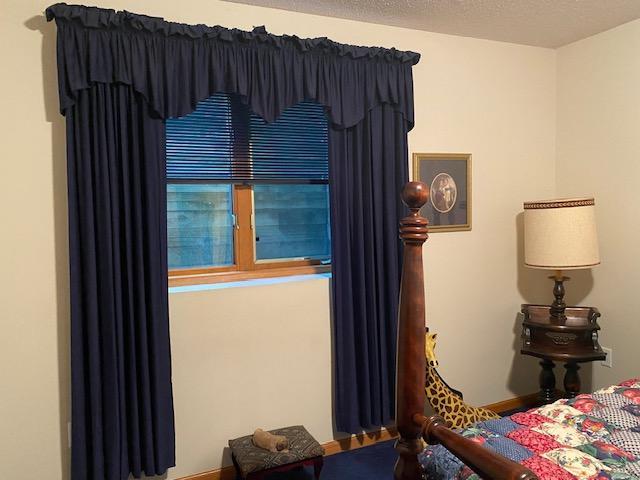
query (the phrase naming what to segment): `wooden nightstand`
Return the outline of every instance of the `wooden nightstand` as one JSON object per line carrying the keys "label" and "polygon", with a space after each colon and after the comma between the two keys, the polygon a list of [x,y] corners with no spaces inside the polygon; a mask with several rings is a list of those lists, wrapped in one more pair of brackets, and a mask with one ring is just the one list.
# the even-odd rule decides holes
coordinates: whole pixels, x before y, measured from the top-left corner
{"label": "wooden nightstand", "polygon": [[540,398],[542,402],[549,403],[555,400],[555,391],[556,379],[553,371],[554,361],[565,363],[564,389],[568,397],[575,397],[580,391],[581,386],[578,372],[580,363],[606,359],[606,355],[598,343],[598,330],[601,330],[596,319],[601,315],[595,307],[567,307],[565,312],[566,320],[557,320],[550,316],[551,305],[539,305],[523,304],[521,311],[524,316],[522,330],[522,346],[521,353],[543,359],[540,363],[542,370],[540,376]]}

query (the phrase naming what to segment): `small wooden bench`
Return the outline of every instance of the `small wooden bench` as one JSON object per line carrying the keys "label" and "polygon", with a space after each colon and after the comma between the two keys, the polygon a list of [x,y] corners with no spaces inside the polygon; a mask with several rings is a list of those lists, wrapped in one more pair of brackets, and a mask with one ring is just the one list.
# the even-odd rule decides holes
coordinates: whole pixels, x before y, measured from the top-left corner
{"label": "small wooden bench", "polygon": [[313,465],[315,478],[319,480],[323,462],[324,449],[308,432],[303,426],[292,426],[269,431],[271,433],[285,436],[289,442],[289,449],[285,452],[272,452],[253,445],[252,434],[229,441],[229,446],[232,452],[232,457],[237,473],[242,479],[251,480],[261,480],[271,473],[288,471],[303,466]]}

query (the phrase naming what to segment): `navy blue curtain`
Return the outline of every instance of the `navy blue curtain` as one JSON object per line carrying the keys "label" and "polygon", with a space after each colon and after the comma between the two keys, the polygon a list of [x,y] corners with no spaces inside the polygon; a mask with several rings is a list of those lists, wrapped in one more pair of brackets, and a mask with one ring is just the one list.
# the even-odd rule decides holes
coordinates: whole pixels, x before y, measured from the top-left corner
{"label": "navy blue curtain", "polygon": [[338,430],[354,433],[377,426],[388,425],[394,420],[396,332],[401,264],[400,244],[398,240],[398,222],[404,211],[399,201],[401,190],[408,180],[407,122],[404,116],[385,103],[368,111],[361,123],[347,129],[331,128],[329,140],[331,213],[335,371],[335,425]]}
{"label": "navy blue curtain", "polygon": [[237,94],[258,115],[272,122],[287,108],[307,99],[324,105],[330,124],[330,198],[332,213],[336,428],[351,432],[388,423],[393,416],[396,307],[399,281],[399,242],[397,238],[401,185],[408,179],[406,137],[414,120],[412,68],[420,55],[391,49],[345,45],[326,39],[271,35],[262,26],[250,31],[173,23],[159,18],[93,7],[59,4],[47,8],[47,19],[56,19],[60,111],[67,117],[68,139],[72,328],[72,479],[121,480],[129,474],[159,474],[174,463],[174,436],[167,306],[167,287],[164,119],[190,114],[199,102],[218,92]]}
{"label": "navy blue curtain", "polygon": [[167,297],[166,192],[165,181],[164,122],[149,110],[147,102],[128,85],[99,83],[79,92],[76,103],[66,111],[71,297],[72,432],[72,479],[126,479],[131,472],[137,477],[163,474],[174,463],[174,433]]}

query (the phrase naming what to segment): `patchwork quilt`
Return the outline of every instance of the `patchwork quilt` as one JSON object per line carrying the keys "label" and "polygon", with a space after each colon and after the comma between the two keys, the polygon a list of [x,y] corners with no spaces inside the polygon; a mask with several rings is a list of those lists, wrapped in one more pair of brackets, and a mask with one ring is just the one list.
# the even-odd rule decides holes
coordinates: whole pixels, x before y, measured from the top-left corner
{"label": "patchwork quilt", "polygon": [[[583,394],[571,399],[561,399],[554,403],[499,419],[482,422],[457,432],[512,460],[528,467],[542,480],[640,480],[640,377],[588,394]],[[479,476],[467,467],[456,457],[440,445],[429,446],[419,457],[428,477],[440,480],[479,480]]]}

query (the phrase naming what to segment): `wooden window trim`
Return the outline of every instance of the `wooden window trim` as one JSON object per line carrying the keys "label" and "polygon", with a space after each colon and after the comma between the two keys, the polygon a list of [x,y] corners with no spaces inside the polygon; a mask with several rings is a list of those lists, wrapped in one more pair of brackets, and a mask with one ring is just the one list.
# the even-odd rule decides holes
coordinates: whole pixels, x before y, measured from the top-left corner
{"label": "wooden window trim", "polygon": [[273,268],[249,271],[231,271],[215,273],[205,273],[186,275],[175,275],[172,273],[169,278],[169,287],[208,284],[212,284],[268,278],[272,278],[299,275],[307,275],[327,273],[331,272],[331,265],[305,265],[291,267]]}
{"label": "wooden window trim", "polygon": [[205,284],[212,284],[265,278],[326,273],[331,272],[331,264],[324,264],[319,260],[293,260],[255,261],[254,252],[254,242],[255,234],[252,222],[253,208],[252,185],[233,185],[233,211],[236,216],[236,225],[234,229],[234,264],[229,266],[179,269],[173,269],[169,271],[169,287]]}

